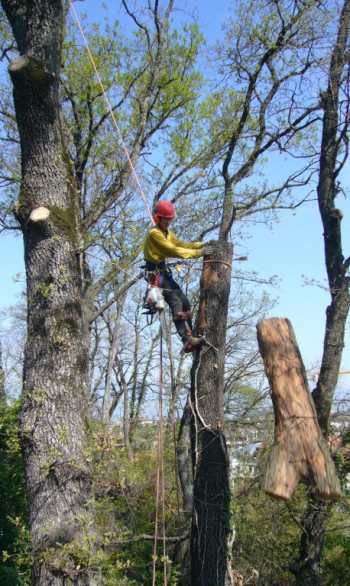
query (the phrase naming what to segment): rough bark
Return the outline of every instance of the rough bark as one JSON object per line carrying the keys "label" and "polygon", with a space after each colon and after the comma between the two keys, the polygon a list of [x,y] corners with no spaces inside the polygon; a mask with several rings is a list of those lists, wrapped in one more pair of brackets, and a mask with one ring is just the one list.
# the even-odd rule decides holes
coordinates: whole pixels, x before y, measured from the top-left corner
{"label": "rough bark", "polygon": [[205,335],[209,344],[196,353],[191,373],[192,447],[194,478],[194,495],[191,540],[191,560],[192,586],[224,586],[227,566],[227,539],[229,531],[229,508],[230,500],[229,477],[229,460],[223,428],[224,418],[224,371],[225,343],[232,260],[232,244],[221,241],[216,244],[215,254],[210,257],[205,257],[201,282],[199,317],[197,327],[198,333]]}
{"label": "rough bark", "polygon": [[315,408],[309,390],[305,370],[292,327],[288,319],[271,318],[259,322],[257,328],[259,347],[264,361],[266,373],[270,383],[275,416],[275,440],[266,470],[264,488],[267,493],[280,498],[290,499],[299,481],[303,480],[315,486],[316,491],[324,498],[333,498],[341,496],[340,485],[329,449],[323,437],[317,420]]}
{"label": "rough bark", "polygon": [[[21,147],[22,180],[16,214],[21,226],[24,240],[28,309],[28,330],[24,360],[23,405],[21,420],[22,443],[25,462],[31,539],[34,558],[33,585],[63,586],[70,579],[78,586],[94,583],[86,568],[77,566],[65,547],[75,544],[78,552],[84,530],[88,525],[86,502],[89,492],[89,482],[84,455],[85,435],[85,408],[87,404],[88,334],[81,295],[83,277],[77,252],[78,228],[75,206],[75,191],[65,154],[60,127],[58,90],[64,15],[63,2],[59,0],[21,1],[2,0],[21,54],[9,67],[13,84],[14,100]],[[41,206],[49,210],[49,216],[38,220],[31,212]]]}
{"label": "rough bark", "polygon": [[[349,288],[350,280],[349,274],[350,258],[344,259],[342,246],[341,227],[342,213],[336,206],[336,200],[339,190],[339,172],[348,156],[346,139],[349,123],[349,116],[340,120],[340,98],[344,81],[344,72],[348,64],[348,51],[350,20],[350,0],[344,0],[338,24],[337,37],[332,51],[327,90],[322,95],[323,119],[319,179],[317,191],[319,209],[323,226],[325,259],[331,301],[326,311],[326,322],[323,353],[319,377],[313,396],[319,423],[325,435],[329,433],[330,414],[338,377],[344,343],[344,335],[350,304]],[[296,586],[317,586],[322,583],[321,572],[321,561],[326,524],[329,514],[329,507],[315,495],[311,494],[306,512],[303,519],[303,530],[301,534],[299,555],[292,569],[296,577]],[[343,93],[348,96],[348,84]],[[344,152],[341,154],[342,144]]]}

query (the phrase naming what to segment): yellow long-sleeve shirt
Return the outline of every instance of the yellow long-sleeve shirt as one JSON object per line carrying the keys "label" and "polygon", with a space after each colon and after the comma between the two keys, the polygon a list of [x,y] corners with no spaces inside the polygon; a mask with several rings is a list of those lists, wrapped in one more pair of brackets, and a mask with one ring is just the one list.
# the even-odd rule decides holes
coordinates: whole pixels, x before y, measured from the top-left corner
{"label": "yellow long-sleeve shirt", "polygon": [[156,264],[161,262],[170,257],[175,258],[187,259],[196,258],[203,256],[203,249],[204,243],[199,241],[195,242],[186,242],[178,239],[172,231],[164,232],[157,226],[150,229],[144,242],[144,253],[145,259]]}

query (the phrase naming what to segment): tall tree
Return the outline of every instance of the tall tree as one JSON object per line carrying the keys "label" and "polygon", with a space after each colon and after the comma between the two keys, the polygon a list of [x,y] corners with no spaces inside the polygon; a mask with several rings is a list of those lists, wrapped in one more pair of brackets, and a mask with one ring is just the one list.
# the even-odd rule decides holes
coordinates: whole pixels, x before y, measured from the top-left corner
{"label": "tall tree", "polygon": [[77,571],[72,557],[60,555],[60,544],[82,540],[83,526],[87,524],[86,501],[89,494],[89,481],[84,455],[86,433],[85,414],[87,399],[88,332],[82,300],[82,270],[77,253],[78,231],[76,203],[77,193],[63,142],[59,108],[59,81],[65,12],[63,2],[46,0],[21,2],[4,0],[2,4],[12,28],[20,56],[10,64],[9,70],[12,81],[17,123],[20,137],[22,179],[16,214],[24,239],[28,308],[28,329],[24,360],[23,404],[21,420],[21,431],[25,462],[31,535],[34,558],[33,584],[63,584],[72,574],[77,584],[92,584],[85,567]]}
{"label": "tall tree", "polygon": [[227,75],[225,93],[221,95],[215,119],[210,120],[210,136],[217,154],[218,165],[213,168],[220,190],[216,226],[209,226],[208,231],[217,228],[219,238],[216,251],[212,258],[205,259],[201,283],[198,329],[211,344],[196,355],[192,369],[191,386],[192,426],[192,448],[194,467],[194,496],[191,541],[192,583],[196,586],[224,586],[228,570],[227,541],[230,526],[229,517],[229,461],[224,432],[224,386],[225,342],[232,259],[232,248],[228,241],[238,220],[251,214],[286,206],[285,197],[289,195],[291,188],[306,184],[309,179],[311,160],[274,185],[250,187],[249,178],[262,158],[273,151],[287,152],[296,135],[317,122],[318,100],[311,96],[306,99],[304,91],[305,75],[318,66],[319,60],[312,50],[317,37],[312,22],[316,2],[287,1],[279,0],[273,2],[237,3],[238,18],[228,31],[226,42],[219,54],[223,71]]}
{"label": "tall tree", "polygon": [[[350,306],[350,278],[349,273],[350,257],[344,258],[341,229],[342,213],[337,207],[336,199],[341,193],[340,174],[348,158],[348,132],[350,120],[349,79],[350,0],[344,0],[339,17],[337,32],[330,60],[327,89],[320,95],[323,112],[322,137],[319,165],[319,179],[317,188],[318,204],[323,227],[325,261],[331,301],[326,311],[326,320],[323,352],[320,371],[316,387],[313,393],[318,419],[323,433],[327,437],[330,430],[330,418],[334,394],[338,379],[344,343],[345,328]],[[299,558],[293,568],[298,586],[316,586],[321,583],[320,566],[327,520],[330,512],[330,505],[317,498],[315,494],[310,494],[309,504],[303,520],[303,530],[301,534]]]}

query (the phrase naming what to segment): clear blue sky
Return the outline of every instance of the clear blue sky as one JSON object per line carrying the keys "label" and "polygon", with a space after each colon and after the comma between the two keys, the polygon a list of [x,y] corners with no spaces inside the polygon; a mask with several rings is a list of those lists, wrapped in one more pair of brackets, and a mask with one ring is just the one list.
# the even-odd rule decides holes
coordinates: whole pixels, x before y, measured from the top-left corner
{"label": "clear blue sky", "polygon": [[[262,224],[252,227],[250,238],[245,242],[238,252],[242,254],[247,253],[249,257],[243,268],[249,271],[256,271],[262,276],[278,275],[281,280],[279,288],[271,293],[279,296],[279,302],[272,312],[273,316],[288,317],[293,325],[307,369],[318,362],[322,352],[325,318],[325,309],[329,300],[327,292],[317,287],[304,286],[302,275],[318,281],[325,281],[323,253],[322,230],[316,203],[298,209],[294,215],[286,211],[281,214],[279,223],[271,230]],[[10,234],[0,236],[0,309],[15,302],[22,286],[13,280],[16,274],[24,271],[21,239]],[[181,0],[177,5],[186,17],[196,12],[203,30],[210,43],[221,37],[221,24],[230,12],[230,2],[222,0],[215,2],[208,0]],[[343,200],[338,203],[343,210],[344,254],[350,255],[350,208],[349,201]],[[94,0],[88,0],[82,3],[76,1],[75,6],[80,12],[84,11],[93,20],[101,17],[101,2]],[[105,3],[108,7],[107,17],[121,16],[120,3],[115,0],[109,0]],[[350,339],[348,326],[342,369],[350,371]],[[345,389],[350,387],[350,377],[344,377],[341,381],[341,386]]]}

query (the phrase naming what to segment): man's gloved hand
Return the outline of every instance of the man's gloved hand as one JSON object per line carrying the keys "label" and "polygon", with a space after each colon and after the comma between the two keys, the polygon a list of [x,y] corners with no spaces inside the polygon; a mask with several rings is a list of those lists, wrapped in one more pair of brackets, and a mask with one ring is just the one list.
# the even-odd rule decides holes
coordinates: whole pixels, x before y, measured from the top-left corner
{"label": "man's gloved hand", "polygon": [[215,250],[215,247],[213,243],[209,242],[207,243],[205,243],[203,249],[203,255],[205,256],[214,254]]}

